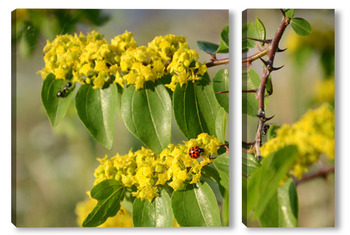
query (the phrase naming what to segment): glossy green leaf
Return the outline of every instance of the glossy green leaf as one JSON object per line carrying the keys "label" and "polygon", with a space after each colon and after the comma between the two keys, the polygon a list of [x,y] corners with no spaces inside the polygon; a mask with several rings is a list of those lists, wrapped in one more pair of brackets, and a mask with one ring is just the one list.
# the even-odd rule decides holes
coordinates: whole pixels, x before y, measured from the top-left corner
{"label": "glossy green leaf", "polygon": [[225,110],[221,107],[218,111],[216,117],[216,124],[215,122],[216,134],[217,138],[219,139],[221,143],[225,143],[226,131],[226,123],[227,121],[226,114]]}
{"label": "glossy green leaf", "polygon": [[249,177],[248,181],[247,190],[247,215],[251,210],[255,210],[255,215],[258,219],[265,209],[267,205],[277,190],[280,181],[286,176],[289,169],[296,159],[298,155],[298,149],[294,146],[286,146],[265,158],[259,168],[255,170],[253,174]]}
{"label": "glossy green leaf", "polygon": [[217,53],[228,53],[229,51],[229,25],[228,25],[221,31],[220,35],[221,41],[219,47],[216,52]]}
{"label": "glossy green leaf", "polygon": [[62,91],[67,82],[61,79],[55,79],[55,76],[53,74],[49,74],[43,82],[41,93],[41,97],[42,103],[49,118],[50,122],[53,127],[56,127],[66,114],[69,107],[73,98],[75,93],[74,91],[74,87],[70,90],[68,94],[63,97],[57,97],[57,92]]}
{"label": "glossy green leaf", "polygon": [[115,85],[111,85],[107,88],[103,89],[94,89],[92,85],[83,85],[79,89],[76,96],[75,103],[76,108],[78,116],[91,135],[96,140],[110,150],[112,148],[113,140],[115,115],[116,113],[118,102],[118,93],[117,89]]}
{"label": "glossy green leaf", "polygon": [[178,126],[187,139],[196,138],[201,133],[208,133],[211,135],[216,136],[216,131],[215,127],[217,111],[220,107],[215,97],[208,74],[206,73],[201,80],[194,83],[190,82],[185,84],[181,87],[178,83],[173,94],[173,106],[174,116]]}
{"label": "glossy green leaf", "polygon": [[213,162],[213,163],[215,167],[218,171],[220,179],[220,184],[227,190],[229,190],[229,153],[225,153],[218,156]]}
{"label": "glossy green leaf", "polygon": [[218,184],[220,184],[220,177],[218,171],[213,164],[211,164],[204,166],[202,169],[201,175],[205,178],[214,182]]}
{"label": "glossy green leaf", "polygon": [[95,227],[100,225],[106,221],[108,217],[112,217],[116,215],[120,208],[120,202],[124,199],[125,189],[121,184],[121,183],[113,179],[109,179],[101,182],[93,187],[90,194],[92,198],[93,198],[99,201],[92,211],[83,222],[83,227]]}
{"label": "glossy green leaf", "polygon": [[165,190],[162,190],[159,197],[157,197],[150,203],[147,199],[142,200],[138,198],[135,199],[133,203],[133,225],[136,227],[172,227],[174,222],[174,218],[171,205],[171,200],[168,194]]}
{"label": "glossy green leaf", "polygon": [[217,51],[219,47],[219,45],[217,44],[205,41],[197,41],[197,45],[199,49],[209,54],[215,54]]}
{"label": "glossy green leaf", "polygon": [[[262,21],[257,17],[256,16],[256,21],[255,26],[256,24],[256,29],[257,39],[265,40],[266,38],[266,30],[264,25]],[[264,44],[262,43],[261,43],[262,45]]]}
{"label": "glossy green leaf", "polygon": [[229,93],[217,93],[220,92],[228,92],[229,90],[229,70],[227,69],[221,69],[217,71],[213,78],[213,89],[215,93],[215,96],[217,100],[221,107],[223,107],[228,114],[229,112]]}
{"label": "glossy green leaf", "polygon": [[[243,113],[253,117],[256,117],[256,115],[258,111],[258,101],[256,98],[256,92],[243,92],[242,95],[242,111]],[[259,86],[261,81],[260,77],[254,69],[249,69],[245,74],[244,72],[242,77],[243,79],[242,83],[243,87],[243,90],[250,90],[257,89]]]}
{"label": "glossy green leaf", "polygon": [[124,89],[121,102],[121,113],[124,123],[131,133],[150,149],[156,153],[160,153],[164,149],[171,143],[171,121],[172,113],[171,98],[163,84],[147,82],[144,89],[135,90],[135,85],[130,85]]}
{"label": "glossy green leaf", "polygon": [[311,28],[311,24],[310,26],[309,22],[302,18],[292,18],[290,22],[290,24],[296,34],[297,33],[298,35],[305,36],[311,34],[312,29]]}
{"label": "glossy green leaf", "polygon": [[293,18],[294,14],[294,9],[284,9],[284,10],[286,17],[291,18]]}
{"label": "glossy green leaf", "polygon": [[258,218],[259,222],[262,227],[297,227],[298,223],[298,197],[296,188],[294,183],[292,179],[289,179],[285,184],[278,188],[277,192],[273,195],[270,201],[267,205],[261,216]]}
{"label": "glossy green leaf", "polygon": [[183,227],[194,227],[203,226],[207,227],[212,226],[221,226],[221,223],[218,205],[216,199],[215,194],[207,183],[198,182],[197,184],[189,184],[184,190],[174,191],[172,195],[171,200],[173,211],[175,218],[179,225]]}

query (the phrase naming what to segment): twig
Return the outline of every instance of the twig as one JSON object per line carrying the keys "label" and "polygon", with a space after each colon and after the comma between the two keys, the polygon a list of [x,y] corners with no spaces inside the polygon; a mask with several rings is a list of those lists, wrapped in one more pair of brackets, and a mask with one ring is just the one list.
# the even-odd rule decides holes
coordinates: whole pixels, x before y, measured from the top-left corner
{"label": "twig", "polygon": [[219,65],[228,64],[229,64],[229,58],[225,58],[227,59],[221,59],[213,60],[207,63],[206,62],[206,66],[209,67],[207,68]]}
{"label": "twig", "polygon": [[242,64],[250,64],[254,61],[264,56],[269,53],[269,48],[265,48],[264,50],[260,51],[253,55],[248,57],[243,58],[242,60]]}
{"label": "twig", "polygon": [[335,169],[333,165],[332,167],[327,168],[319,170],[319,171],[305,175],[302,179],[298,180],[294,180],[295,185],[297,185],[318,177],[324,177],[328,175],[330,173],[334,172]]}

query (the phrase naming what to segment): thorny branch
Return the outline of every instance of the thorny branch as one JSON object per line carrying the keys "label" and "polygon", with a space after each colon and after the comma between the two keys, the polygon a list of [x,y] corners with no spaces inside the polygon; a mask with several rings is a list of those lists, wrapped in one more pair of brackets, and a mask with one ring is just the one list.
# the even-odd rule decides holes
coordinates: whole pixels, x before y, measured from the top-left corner
{"label": "thorny branch", "polygon": [[[253,40],[260,41],[267,43],[267,48],[263,52],[267,54],[267,58],[265,61],[261,58],[265,54],[258,54],[259,56],[254,55],[254,59],[258,58],[264,63],[265,67],[263,75],[261,79],[261,82],[256,92],[256,97],[258,100],[258,114],[256,115],[259,119],[259,121],[254,143],[255,153],[256,157],[259,161],[261,157],[260,150],[261,144],[262,146],[262,141],[263,129],[266,121],[270,120],[272,117],[267,118],[265,115],[264,103],[265,101],[265,90],[268,79],[272,71],[278,70],[284,66],[282,66],[277,68],[273,66],[274,59],[277,52],[281,52],[285,50],[279,49],[278,45],[286,28],[290,22],[290,18],[286,17],[286,16],[283,10],[281,10],[283,16],[280,24],[274,36],[271,40],[261,40],[255,39]],[[248,58],[245,63],[249,63],[253,58]]]}

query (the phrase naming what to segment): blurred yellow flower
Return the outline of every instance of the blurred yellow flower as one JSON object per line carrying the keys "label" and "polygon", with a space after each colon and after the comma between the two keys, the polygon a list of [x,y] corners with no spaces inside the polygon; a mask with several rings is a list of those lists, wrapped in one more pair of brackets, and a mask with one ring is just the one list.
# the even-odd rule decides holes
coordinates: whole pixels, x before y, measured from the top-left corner
{"label": "blurred yellow flower", "polygon": [[[132,216],[122,205],[120,209],[118,212],[115,216],[111,217],[110,217],[102,224],[97,227],[133,227]],[[85,219],[94,208],[97,204],[97,200],[90,198],[89,198],[85,200],[77,203],[75,210],[75,214],[77,215],[77,224],[78,226],[82,226],[83,222]]]}
{"label": "blurred yellow flower", "polygon": [[266,157],[270,154],[287,145],[296,145],[299,152],[299,156],[294,164],[291,168],[289,173],[300,179],[303,174],[307,172],[309,166],[319,159],[320,154],[326,154],[327,157],[332,160],[334,159],[334,139],[335,135],[334,116],[334,112],[325,104],[315,110],[310,110],[297,122],[290,126],[291,125],[286,124],[280,127],[276,132],[277,136],[275,138],[271,139],[261,147],[261,154]]}

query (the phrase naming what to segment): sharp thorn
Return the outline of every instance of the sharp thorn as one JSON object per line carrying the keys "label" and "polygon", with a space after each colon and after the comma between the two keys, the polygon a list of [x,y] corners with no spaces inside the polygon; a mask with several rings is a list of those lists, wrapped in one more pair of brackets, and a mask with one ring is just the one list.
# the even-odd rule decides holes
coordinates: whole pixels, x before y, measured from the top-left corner
{"label": "sharp thorn", "polygon": [[284,65],[283,65],[279,67],[271,67],[271,71],[275,71],[280,69],[284,67]]}
{"label": "sharp thorn", "polygon": [[277,52],[285,52],[283,51],[287,50],[287,48],[283,49],[277,48]]}
{"label": "sharp thorn", "polygon": [[281,12],[284,17],[286,17],[285,12],[283,9],[280,9]]}
{"label": "sharp thorn", "polygon": [[258,58],[263,62],[265,66],[268,66],[269,65],[268,61],[265,60],[260,57]]}
{"label": "sharp thorn", "polygon": [[257,114],[255,115],[259,118],[265,119],[266,118],[264,114]]}
{"label": "sharp thorn", "polygon": [[267,43],[268,44],[272,42],[272,39],[265,39],[267,40],[253,38],[247,37],[247,39],[260,42]]}
{"label": "sharp thorn", "polygon": [[272,116],[268,118],[266,118],[266,121],[268,121],[272,119],[272,117],[273,119],[275,115]]}

